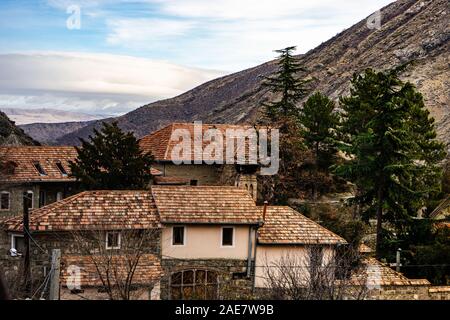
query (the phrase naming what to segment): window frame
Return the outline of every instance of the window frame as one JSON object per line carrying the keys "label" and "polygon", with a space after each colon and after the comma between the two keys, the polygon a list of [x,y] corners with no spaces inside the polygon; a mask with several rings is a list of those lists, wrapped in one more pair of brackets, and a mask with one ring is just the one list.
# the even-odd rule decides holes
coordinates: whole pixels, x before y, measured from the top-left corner
{"label": "window frame", "polygon": [[[214,295],[213,299],[217,299],[219,296],[219,292],[221,284],[219,273],[215,270],[203,268],[195,268],[191,269],[186,269],[177,271],[170,274],[169,279],[169,300],[174,300],[173,293],[174,290],[180,288],[180,296],[181,300],[191,299],[187,296],[186,298],[184,288],[191,288],[193,293],[195,298],[195,292],[197,288],[204,288],[204,296],[200,299],[210,299],[212,298],[208,296],[208,287],[214,287]],[[192,283],[184,283],[184,274],[188,272],[192,272]],[[196,277],[197,277],[199,271],[204,273],[204,282],[198,282]],[[179,275],[180,283],[175,285],[173,282],[173,278],[175,275]],[[214,274],[215,282],[209,282],[209,274]]]}
{"label": "window frame", "polygon": [[31,204],[29,208],[27,209],[31,210],[34,209],[34,191],[30,190],[28,190],[26,191],[27,195],[30,195],[31,193],[30,204]]}
{"label": "window frame", "polygon": [[39,190],[39,202],[38,204],[39,208],[46,206],[47,197],[47,193],[46,190],[41,190],[43,189]]}
{"label": "window frame", "polygon": [[[48,174],[47,172],[39,161],[33,161],[33,166],[40,176],[48,176]],[[40,168],[41,170],[38,169]]]}
{"label": "window frame", "polygon": [[[105,234],[105,246],[106,250],[117,250],[121,249],[121,232],[119,231],[107,231]],[[108,235],[110,234],[117,234],[117,246],[109,246],[108,241]]]}
{"label": "window frame", "polygon": [[[178,225],[176,226],[172,226],[171,229],[171,245],[175,247],[181,247],[186,246],[186,242],[187,236],[186,238],[187,230],[187,229],[185,225]],[[174,229],[177,228],[183,228],[183,243],[181,244],[175,244],[174,241]]]}
{"label": "window frame", "polygon": [[22,252],[18,251],[16,247],[16,242],[15,238],[24,238],[24,235],[23,234],[13,233],[11,235],[11,245],[10,249],[14,249],[16,250],[18,254],[22,254]]}
{"label": "window frame", "polygon": [[[235,246],[235,227],[233,226],[222,226],[221,229],[220,246],[222,248],[234,248]],[[224,236],[224,229],[232,229],[232,245],[225,245],[223,244]]]}
{"label": "window frame", "polygon": [[0,197],[7,194],[8,196],[8,208],[5,209],[1,208],[1,197],[0,200],[0,211],[7,211],[11,210],[11,192],[7,191],[1,191],[0,193]]}
{"label": "window frame", "polygon": [[68,173],[61,161],[57,161],[56,160],[55,165],[63,177],[67,177],[68,175]]}

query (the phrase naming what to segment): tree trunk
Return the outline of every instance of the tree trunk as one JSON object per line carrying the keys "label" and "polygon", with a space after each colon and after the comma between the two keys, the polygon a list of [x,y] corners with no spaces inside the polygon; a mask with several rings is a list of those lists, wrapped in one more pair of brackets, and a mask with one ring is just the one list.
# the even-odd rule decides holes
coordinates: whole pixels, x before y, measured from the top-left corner
{"label": "tree trunk", "polygon": [[381,183],[378,189],[377,196],[377,209],[376,216],[377,220],[376,231],[376,254],[377,258],[380,258],[381,251],[382,235],[382,225],[383,207],[382,209],[383,203],[383,184]]}
{"label": "tree trunk", "polygon": [[313,188],[313,200],[316,201],[318,196],[318,185],[317,181],[318,177],[318,166],[319,148],[319,142],[316,142],[315,147],[315,154],[314,175]]}

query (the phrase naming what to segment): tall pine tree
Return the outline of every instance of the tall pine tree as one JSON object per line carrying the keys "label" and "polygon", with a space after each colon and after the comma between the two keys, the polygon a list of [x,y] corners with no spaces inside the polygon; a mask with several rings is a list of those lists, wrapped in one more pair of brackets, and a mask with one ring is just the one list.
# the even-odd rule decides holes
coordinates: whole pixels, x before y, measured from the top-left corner
{"label": "tall pine tree", "polygon": [[281,120],[285,118],[297,118],[299,111],[298,103],[305,97],[308,91],[306,84],[310,81],[299,78],[298,74],[305,71],[297,60],[293,55],[293,53],[296,49],[295,45],[279,50],[274,51],[280,54],[278,62],[278,69],[275,74],[266,78],[263,85],[268,88],[273,94],[280,98],[265,104],[267,115],[271,121],[279,122]]}
{"label": "tall pine tree", "polygon": [[350,156],[351,160],[337,167],[336,173],[357,185],[358,192],[354,201],[362,207],[364,218],[377,217],[377,257],[382,255],[383,222],[387,222],[401,231],[403,225],[412,218],[428,197],[439,189],[441,170],[438,164],[445,156],[444,145],[436,140],[434,121],[425,108],[422,96],[411,83],[400,81],[399,74],[404,68],[397,68],[384,72],[377,72],[368,68],[362,75],[354,75],[350,95],[340,100],[340,104],[343,111],[343,120],[342,132],[347,140],[341,145],[342,150]]}
{"label": "tall pine tree", "polygon": [[277,175],[262,177],[260,179],[263,194],[265,199],[272,203],[279,204],[286,204],[289,197],[298,197],[299,188],[302,184],[302,180],[300,176],[303,172],[302,167],[306,161],[310,158],[310,153],[306,150],[300,133],[298,120],[299,110],[299,103],[306,95],[308,91],[306,84],[310,81],[299,78],[300,74],[304,70],[300,65],[293,53],[296,47],[294,46],[275,51],[280,54],[278,61],[278,70],[271,76],[266,78],[262,85],[270,90],[274,99],[268,103],[264,103],[266,119],[260,122],[269,122],[272,127],[277,127],[280,131],[280,167]]}
{"label": "tall pine tree", "polygon": [[104,189],[108,190],[139,189],[143,189],[147,187],[151,179],[151,165],[153,161],[153,157],[149,154],[143,154],[140,148],[137,140],[131,132],[125,133],[119,128],[116,122],[109,124],[104,122],[100,131],[94,129],[94,136],[90,136],[90,141],[81,140],[82,146],[77,148],[78,156],[76,160],[70,163],[72,174],[82,185],[83,188],[90,190],[99,190]]}

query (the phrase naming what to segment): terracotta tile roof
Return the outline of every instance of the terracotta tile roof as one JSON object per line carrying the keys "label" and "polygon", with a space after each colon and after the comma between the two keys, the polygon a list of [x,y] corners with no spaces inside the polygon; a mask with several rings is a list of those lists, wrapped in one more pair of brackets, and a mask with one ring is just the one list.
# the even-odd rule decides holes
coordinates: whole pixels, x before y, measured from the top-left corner
{"label": "terracotta tile roof", "polygon": [[247,190],[230,186],[160,186],[156,185],[151,188],[154,199],[157,206],[160,218],[162,223],[197,223],[230,224],[257,224],[260,220],[260,212],[254,201]]}
{"label": "terracotta tile roof", "polygon": [[417,286],[426,285],[424,286],[431,285],[429,281],[425,279],[410,279],[406,277],[401,273],[394,270],[385,264],[372,257],[366,257],[362,262],[362,267],[352,275],[351,279],[351,283],[358,284],[364,284],[372,286],[404,286],[413,285]]}
{"label": "terracotta tile roof", "polygon": [[370,247],[362,243],[361,243],[359,247],[359,253],[372,253],[373,251]]}
{"label": "terracotta tile roof", "polygon": [[[4,176],[3,181],[14,182],[49,181],[73,181],[74,179],[61,173],[56,164],[60,162],[66,172],[70,175],[69,161],[73,160],[77,157],[77,153],[74,147],[58,146],[19,146],[17,147],[0,147],[0,159],[4,165],[6,162],[14,167],[14,173],[4,172]],[[38,162],[45,172],[45,175],[40,174],[34,164]]]}
{"label": "terracotta tile roof", "polygon": [[[325,228],[291,208],[287,206],[268,206],[267,208],[265,222],[262,228],[259,229],[258,242],[262,244],[343,244],[347,243],[344,239]],[[259,209],[262,217],[263,208],[262,205]]]}
{"label": "terracotta tile roof", "polygon": [[[80,267],[80,284],[82,288],[86,286],[102,286],[101,278],[106,279],[107,264],[108,260],[112,263],[109,272],[117,272],[118,276],[112,276],[109,278],[114,286],[117,280],[124,281],[129,273],[128,260],[125,255],[105,256],[95,255],[89,256],[63,256],[61,260],[61,274],[60,278],[62,286],[67,287],[68,281],[73,281],[73,277],[69,278],[71,275],[68,269],[71,265]],[[132,283],[137,285],[152,284],[160,279],[163,274],[159,258],[151,254],[145,254],[140,257],[133,276]]]}
{"label": "terracotta tile roof", "polygon": [[[30,231],[59,231],[82,230],[95,230],[99,229],[103,230],[128,229],[141,229],[159,227],[159,222],[155,204],[149,191],[124,191],[86,191],[38,209],[33,210],[30,215]],[[22,229],[22,217],[17,217],[7,220],[5,223],[8,230],[14,231],[18,231]]]}
{"label": "terracotta tile roof", "polygon": [[[142,138],[141,138],[139,142],[142,150],[145,152],[151,152],[157,161],[172,161],[172,149],[178,144],[180,140],[177,136],[172,136],[176,130],[185,130],[190,133],[191,141],[191,154],[184,159],[180,160],[189,160],[193,161],[196,153],[194,146],[194,123],[173,123]],[[217,129],[222,133],[223,139],[223,161],[226,160],[225,154],[226,146],[226,134],[227,130],[245,130],[254,128],[250,125],[211,124],[202,124],[202,137],[208,129]],[[252,150],[256,152],[257,147],[249,143],[249,139],[245,139],[245,149],[244,153],[246,163],[249,163],[249,148],[252,147]],[[204,138],[202,145],[201,153],[210,142]],[[239,150],[236,138],[234,143],[235,153]],[[210,160],[214,157],[210,157],[203,160]]]}

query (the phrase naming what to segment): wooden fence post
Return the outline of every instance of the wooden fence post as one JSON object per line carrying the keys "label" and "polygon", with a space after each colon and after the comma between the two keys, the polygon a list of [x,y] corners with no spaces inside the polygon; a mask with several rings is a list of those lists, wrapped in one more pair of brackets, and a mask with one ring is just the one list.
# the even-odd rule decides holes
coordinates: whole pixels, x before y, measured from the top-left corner
{"label": "wooden fence post", "polygon": [[52,272],[50,276],[50,290],[49,299],[52,300],[59,300],[60,296],[60,268],[61,250],[59,249],[53,249],[52,252],[52,264],[51,268]]}

